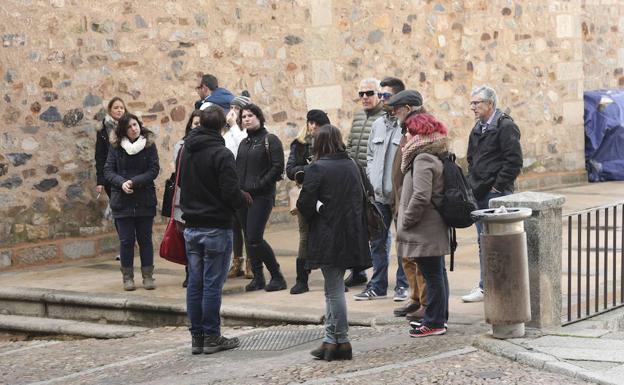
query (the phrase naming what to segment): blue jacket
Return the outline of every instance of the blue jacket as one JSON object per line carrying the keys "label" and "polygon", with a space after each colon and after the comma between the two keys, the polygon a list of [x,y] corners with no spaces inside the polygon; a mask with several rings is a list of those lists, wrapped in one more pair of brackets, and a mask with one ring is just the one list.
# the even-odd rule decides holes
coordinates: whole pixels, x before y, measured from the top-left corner
{"label": "blue jacket", "polygon": [[229,111],[230,104],[234,97],[234,96],[228,89],[220,88],[215,89],[211,94],[201,101],[196,104],[196,108],[202,110],[206,108],[211,105],[216,105],[222,108],[226,116]]}

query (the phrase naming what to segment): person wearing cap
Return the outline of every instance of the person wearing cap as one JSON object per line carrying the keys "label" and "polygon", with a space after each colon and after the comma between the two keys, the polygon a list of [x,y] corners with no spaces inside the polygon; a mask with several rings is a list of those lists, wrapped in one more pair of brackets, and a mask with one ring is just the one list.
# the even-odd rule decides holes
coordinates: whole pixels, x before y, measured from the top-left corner
{"label": "person wearing cap", "polygon": [[411,337],[422,337],[445,334],[447,330],[449,289],[444,256],[450,252],[448,232],[448,227],[436,207],[442,203],[444,189],[443,166],[439,156],[447,152],[447,127],[433,116],[427,113],[409,115],[404,122],[407,141],[403,149],[400,169],[404,176],[397,220],[397,252],[405,258],[416,262],[426,281],[428,305],[421,320],[410,322],[411,329],[409,333]]}
{"label": "person wearing cap", "polygon": [[[371,240],[371,253],[373,264],[373,274],[365,289],[360,293],[354,295],[354,300],[368,300],[386,298],[388,286],[388,272],[391,244],[390,226],[392,221],[392,206],[394,199],[391,176],[392,163],[401,138],[401,131],[396,118],[392,115],[387,113],[373,122],[367,148],[367,163],[366,172],[374,191],[375,203],[383,215],[385,228],[378,238]],[[399,254],[393,301],[405,301],[408,297],[408,283],[401,263],[401,259]],[[380,98],[384,104],[395,94],[405,89],[405,85],[399,78],[387,77],[381,83]]]}
{"label": "person wearing cap", "polygon": [[[331,123],[325,111],[315,109],[308,111],[306,118],[306,126],[301,129],[296,137],[290,145],[290,151],[286,167],[286,173],[288,178],[296,182],[297,186],[293,198],[295,202],[304,180],[305,170],[312,160],[312,148],[314,139],[314,135],[318,128]],[[296,261],[296,282],[289,292],[292,294],[300,294],[309,291],[308,282],[308,278],[310,271],[305,269],[305,263],[307,251],[308,225],[295,206],[293,215],[297,215],[299,231],[299,240],[298,255]]]}
{"label": "person wearing cap", "polygon": [[[425,113],[422,97],[418,91],[410,90],[404,90],[391,97],[386,104],[402,129],[402,136],[392,164],[392,184],[394,196],[393,209],[392,209],[395,222],[397,224],[398,208],[401,202],[401,192],[403,184],[404,175],[401,170],[401,162],[404,146],[407,141],[405,128],[403,124],[407,118],[413,115]],[[411,293],[411,298],[405,305],[394,309],[394,315],[401,317],[405,316],[409,321],[416,321],[423,318],[427,303],[426,282],[421,272],[418,268],[418,264],[412,259],[405,258],[401,257],[402,265],[407,277]],[[398,257],[402,255],[397,252]]]}
{"label": "person wearing cap", "polygon": [[[362,168],[366,168],[367,164],[367,149],[372,123],[384,114],[383,105],[379,99],[380,85],[380,81],[375,78],[368,78],[361,80],[358,91],[359,100],[361,101],[363,109],[359,111],[355,112],[350,132],[346,143],[347,151],[350,157],[358,162]],[[367,282],[367,276],[365,271],[356,271],[352,269],[344,284],[348,287],[360,285]]]}
{"label": "person wearing cap", "polygon": [[[226,118],[227,123],[222,132],[226,148],[231,151],[236,159],[239,145],[247,136],[247,131],[237,125],[237,120],[241,110],[252,102],[247,91],[243,91],[241,95],[234,97],[230,103],[230,108]],[[244,240],[241,226],[237,216],[234,214],[232,224],[233,234],[233,250],[232,263],[227,278],[236,278],[244,275],[250,280],[253,276],[248,257],[245,263],[245,271],[243,271],[243,250]]]}
{"label": "person wearing cap", "polygon": [[218,79],[213,75],[209,74],[205,74],[201,77],[200,84],[196,88],[200,98],[195,104],[195,109],[203,110],[212,105],[216,105],[222,108],[226,116],[229,111],[230,103],[235,96],[228,90],[219,86]]}

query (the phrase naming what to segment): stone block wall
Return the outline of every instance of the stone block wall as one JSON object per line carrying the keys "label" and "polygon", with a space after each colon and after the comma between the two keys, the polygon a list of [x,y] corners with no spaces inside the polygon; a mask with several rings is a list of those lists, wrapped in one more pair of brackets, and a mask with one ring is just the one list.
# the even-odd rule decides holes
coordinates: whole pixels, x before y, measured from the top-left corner
{"label": "stone block wall", "polygon": [[[385,1],[357,0],[227,1],[199,0],[155,1],[4,0],[1,9],[0,39],[0,268],[12,264],[11,249],[35,242],[60,242],[69,237],[98,236],[112,229],[102,215],[107,199],[95,199],[94,143],[108,100],[117,94],[157,135],[162,171],[157,181],[159,192],[172,169],[172,146],[181,136],[196,97],[195,87],[202,72],[217,74],[221,85],[238,94],[245,88],[264,110],[269,129],[281,138],[286,148],[303,125],[307,108],[326,108],[331,119],[347,136],[353,114],[358,108],[357,88],[360,78],[396,76],[424,95],[426,108],[441,118],[451,129],[452,149],[461,157],[465,156],[468,134],[474,120],[468,104],[471,87],[486,83],[498,90],[501,108],[512,115],[521,128],[526,167],[518,184],[523,189],[584,180],[582,94],[586,81],[588,44],[581,30],[581,22],[595,17],[589,1],[486,0],[442,1],[400,0]],[[62,245],[55,254],[77,259],[99,248]],[[285,185],[282,181],[275,218],[287,219]],[[596,50],[591,60],[607,60],[612,53]],[[621,13],[624,6],[613,1],[611,6]]]}

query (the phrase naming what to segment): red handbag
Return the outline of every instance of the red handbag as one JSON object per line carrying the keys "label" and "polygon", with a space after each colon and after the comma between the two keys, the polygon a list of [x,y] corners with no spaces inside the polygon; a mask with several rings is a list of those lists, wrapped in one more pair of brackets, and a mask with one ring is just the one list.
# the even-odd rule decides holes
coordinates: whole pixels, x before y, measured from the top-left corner
{"label": "red handbag", "polygon": [[185,241],[182,233],[178,231],[174,217],[175,201],[176,195],[178,192],[178,183],[179,179],[182,154],[184,150],[184,145],[180,150],[180,155],[178,158],[178,162],[171,209],[171,215],[163,236],[160,246],[159,252],[160,256],[168,261],[184,265],[187,265],[187,260],[185,246]]}

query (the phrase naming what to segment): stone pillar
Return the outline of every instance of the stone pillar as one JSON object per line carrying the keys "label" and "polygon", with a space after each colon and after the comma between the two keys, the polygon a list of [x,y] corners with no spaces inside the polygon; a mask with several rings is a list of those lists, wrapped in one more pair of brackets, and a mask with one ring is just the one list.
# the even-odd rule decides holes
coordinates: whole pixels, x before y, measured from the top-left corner
{"label": "stone pillar", "polygon": [[541,328],[552,326],[559,326],[561,322],[561,310],[562,304],[561,281],[562,268],[561,264],[562,242],[562,207],[565,201],[565,197],[561,195],[535,192],[523,192],[503,197],[492,199],[489,204],[491,208],[503,206],[508,207],[524,207],[532,209],[532,216],[525,220],[525,230],[527,237],[531,308],[531,320],[526,326]]}

